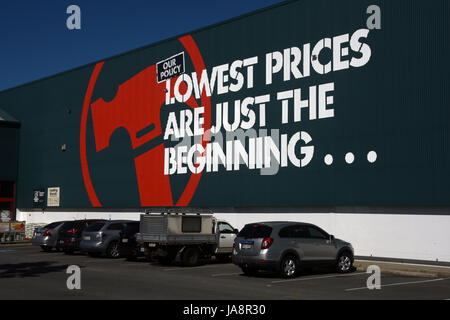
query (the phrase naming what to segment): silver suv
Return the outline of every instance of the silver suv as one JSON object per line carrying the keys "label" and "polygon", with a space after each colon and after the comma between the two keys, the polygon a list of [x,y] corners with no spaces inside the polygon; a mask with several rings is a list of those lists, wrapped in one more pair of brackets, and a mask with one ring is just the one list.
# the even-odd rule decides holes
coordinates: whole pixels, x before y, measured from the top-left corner
{"label": "silver suv", "polygon": [[232,257],[233,263],[239,266],[245,274],[250,275],[259,270],[274,270],[278,272],[284,277],[288,278],[297,276],[300,267],[309,267],[321,265],[334,265],[340,273],[350,272],[353,264],[354,250],[350,243],[337,239],[320,228],[312,224],[293,222],[262,222],[245,225],[235,239]]}
{"label": "silver suv", "polygon": [[54,222],[40,228],[36,228],[33,235],[32,240],[32,245],[36,246],[40,246],[43,251],[50,252],[54,248],[59,251],[58,243],[59,237],[59,228],[65,223],[62,221],[60,222]]}

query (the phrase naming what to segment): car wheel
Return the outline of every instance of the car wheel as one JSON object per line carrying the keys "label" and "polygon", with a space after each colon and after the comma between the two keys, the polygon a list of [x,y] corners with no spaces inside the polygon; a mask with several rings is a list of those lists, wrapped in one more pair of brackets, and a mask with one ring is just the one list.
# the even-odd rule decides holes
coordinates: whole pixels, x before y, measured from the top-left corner
{"label": "car wheel", "polygon": [[246,276],[253,276],[257,273],[257,269],[249,267],[242,266],[241,268],[243,272]]}
{"label": "car wheel", "polygon": [[119,245],[117,241],[114,241],[110,243],[106,251],[106,253],[107,257],[115,259],[120,257],[120,254]]}
{"label": "car wheel", "polygon": [[295,256],[291,255],[286,255],[282,260],[280,266],[280,273],[282,277],[287,278],[291,278],[295,277],[298,273],[299,269],[299,264],[298,260]]}
{"label": "car wheel", "polygon": [[199,260],[199,256],[200,254],[198,249],[196,248],[187,248],[187,249],[183,251],[181,259],[184,266],[192,267],[197,265]]}
{"label": "car wheel", "polygon": [[52,247],[48,246],[41,246],[41,249],[45,252],[51,252],[52,251]]}
{"label": "car wheel", "polygon": [[337,261],[337,271],[341,273],[346,273],[350,271],[353,265],[353,261],[352,256],[349,252],[345,251],[346,252],[341,253],[338,258]]}

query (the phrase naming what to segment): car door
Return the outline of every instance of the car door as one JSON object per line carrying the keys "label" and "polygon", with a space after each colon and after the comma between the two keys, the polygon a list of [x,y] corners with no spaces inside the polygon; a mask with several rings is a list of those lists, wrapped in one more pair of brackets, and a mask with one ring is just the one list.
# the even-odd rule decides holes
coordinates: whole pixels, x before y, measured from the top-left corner
{"label": "car door", "polygon": [[234,239],[235,241],[236,235],[234,229],[230,224],[223,222],[218,222],[219,239],[218,252],[231,252],[233,247]]}
{"label": "car door", "polygon": [[330,240],[330,236],[326,232],[319,228],[315,226],[308,226],[308,231],[311,239],[315,247],[314,252],[315,260],[322,262],[326,262],[331,261],[335,259],[336,249],[334,243]]}
{"label": "car door", "polygon": [[307,226],[299,224],[292,226],[292,236],[294,240],[296,250],[299,254],[300,258],[303,262],[307,263],[315,261],[317,259],[317,255],[315,243],[314,239],[311,239]]}
{"label": "car door", "polygon": [[119,239],[119,235],[122,230],[124,229],[126,224],[122,222],[118,222],[120,223],[112,223],[108,226],[107,231],[108,241],[115,241]]}

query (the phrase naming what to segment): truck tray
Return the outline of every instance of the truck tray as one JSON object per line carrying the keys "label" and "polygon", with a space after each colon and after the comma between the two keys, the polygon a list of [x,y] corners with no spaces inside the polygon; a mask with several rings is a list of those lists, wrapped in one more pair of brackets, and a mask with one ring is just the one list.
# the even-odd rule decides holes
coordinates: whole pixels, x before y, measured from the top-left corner
{"label": "truck tray", "polygon": [[178,244],[182,245],[191,244],[217,244],[216,234],[202,234],[194,235],[190,234],[182,235],[159,235],[153,234],[137,233],[136,236],[137,241],[141,242],[164,243],[170,245],[174,245]]}

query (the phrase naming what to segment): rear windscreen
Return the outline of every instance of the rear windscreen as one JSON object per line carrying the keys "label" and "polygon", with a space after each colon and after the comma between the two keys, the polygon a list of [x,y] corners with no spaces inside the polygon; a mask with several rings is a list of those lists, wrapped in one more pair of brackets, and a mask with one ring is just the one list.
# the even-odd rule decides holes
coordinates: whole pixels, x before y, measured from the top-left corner
{"label": "rear windscreen", "polygon": [[84,230],[88,232],[93,232],[100,231],[105,224],[104,222],[98,222],[94,223],[89,226]]}
{"label": "rear windscreen", "polygon": [[55,223],[51,223],[45,226],[44,229],[53,229],[60,225],[63,222],[53,222]]}
{"label": "rear windscreen", "polygon": [[138,233],[139,231],[139,223],[131,223],[127,224],[127,225],[124,230],[124,233],[130,233],[130,234],[134,233]]}
{"label": "rear windscreen", "polygon": [[251,225],[247,225],[239,232],[238,237],[242,237],[247,239],[252,238],[265,238],[270,237],[271,231],[272,233],[272,228],[266,225],[256,224],[249,224]]}
{"label": "rear windscreen", "polygon": [[182,232],[185,233],[200,233],[201,231],[201,217],[182,217]]}
{"label": "rear windscreen", "polygon": [[78,225],[77,221],[71,221],[69,222],[65,222],[61,228],[61,230],[67,230],[71,229],[76,228],[77,224]]}

